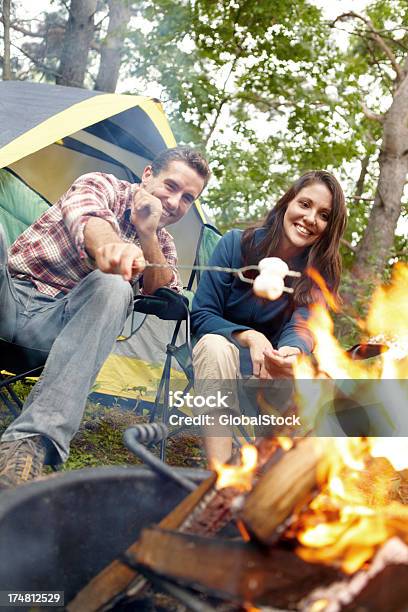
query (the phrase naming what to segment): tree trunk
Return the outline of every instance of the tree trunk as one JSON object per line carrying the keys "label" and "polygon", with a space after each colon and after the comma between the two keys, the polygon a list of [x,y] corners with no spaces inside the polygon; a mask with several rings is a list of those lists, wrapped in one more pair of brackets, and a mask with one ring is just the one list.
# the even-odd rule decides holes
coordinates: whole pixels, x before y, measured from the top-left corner
{"label": "tree trunk", "polygon": [[88,57],[91,43],[94,36],[94,16],[97,0],[71,0],[68,23],[66,28],[59,70],[59,74],[56,80],[56,84],[79,87],[83,87],[84,78],[88,62]]}
{"label": "tree trunk", "polygon": [[357,248],[356,257],[351,272],[351,277],[357,281],[361,280],[376,281],[380,277],[387,263],[393,245],[395,231],[402,208],[401,201],[408,171],[408,74],[407,71],[396,92],[391,106],[384,117],[383,130],[383,138],[379,160],[380,173],[373,206],[363,237]]}
{"label": "tree trunk", "polygon": [[12,80],[11,69],[10,46],[10,0],[3,0],[3,21],[4,43],[4,50],[3,65],[2,76],[3,80]]}
{"label": "tree trunk", "polygon": [[115,92],[121,64],[125,33],[131,15],[130,6],[128,0],[109,0],[109,24],[106,38],[101,42],[101,54],[99,70],[95,85],[96,90],[111,92]]}

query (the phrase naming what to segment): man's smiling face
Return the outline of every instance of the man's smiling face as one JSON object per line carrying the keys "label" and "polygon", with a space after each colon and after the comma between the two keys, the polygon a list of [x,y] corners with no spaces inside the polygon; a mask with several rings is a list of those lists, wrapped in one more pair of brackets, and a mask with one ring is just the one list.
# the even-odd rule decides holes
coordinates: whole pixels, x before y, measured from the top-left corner
{"label": "man's smiling face", "polygon": [[204,187],[204,178],[199,175],[196,171],[187,164],[182,161],[172,161],[154,177],[151,166],[147,166],[144,171],[142,177],[142,186],[151,194],[160,199],[163,210],[159,224],[159,228],[175,223],[183,217],[200,194]]}

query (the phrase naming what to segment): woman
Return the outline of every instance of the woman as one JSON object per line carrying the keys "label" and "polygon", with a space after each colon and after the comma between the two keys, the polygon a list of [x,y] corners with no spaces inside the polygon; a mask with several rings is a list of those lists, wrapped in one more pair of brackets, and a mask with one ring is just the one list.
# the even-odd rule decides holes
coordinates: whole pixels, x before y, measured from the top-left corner
{"label": "woman", "polygon": [[[323,298],[308,276],[304,274],[292,283],[294,294],[284,293],[277,301],[269,301],[255,296],[251,285],[228,273],[204,272],[193,303],[192,326],[194,334],[200,339],[194,349],[193,360],[196,381],[233,379],[251,375],[260,379],[290,377],[297,354],[313,352],[313,338],[306,325],[310,304]],[[326,171],[310,171],[299,178],[279,200],[262,223],[245,231],[231,230],[219,242],[210,261],[211,265],[236,268],[257,263],[265,257],[279,257],[287,263],[290,269],[303,272],[309,265],[321,273],[333,294],[337,296],[341,270],[339,244],[346,225],[346,209],[343,191],[335,177]],[[216,460],[225,462],[231,454],[231,438],[207,437],[205,443],[210,466]],[[288,276],[284,282],[288,287],[292,279]]]}

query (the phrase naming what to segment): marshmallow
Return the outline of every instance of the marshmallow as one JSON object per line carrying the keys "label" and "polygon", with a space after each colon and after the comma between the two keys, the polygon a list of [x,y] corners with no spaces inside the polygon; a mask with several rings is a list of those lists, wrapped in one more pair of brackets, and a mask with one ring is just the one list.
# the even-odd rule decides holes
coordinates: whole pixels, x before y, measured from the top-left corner
{"label": "marshmallow", "polygon": [[265,258],[259,261],[258,266],[261,273],[265,271],[272,272],[279,274],[283,279],[289,271],[289,267],[282,259],[275,257],[268,257],[270,258]]}
{"label": "marshmallow", "polygon": [[272,300],[276,300],[282,295],[284,288],[284,282],[282,277],[275,271],[268,269],[264,269],[254,280],[253,288],[255,295]]}

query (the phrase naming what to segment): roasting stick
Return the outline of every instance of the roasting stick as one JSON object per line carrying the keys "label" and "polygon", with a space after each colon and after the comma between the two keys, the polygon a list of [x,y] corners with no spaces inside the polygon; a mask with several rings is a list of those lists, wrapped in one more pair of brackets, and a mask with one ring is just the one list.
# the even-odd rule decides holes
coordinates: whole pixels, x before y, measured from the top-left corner
{"label": "roasting stick", "polygon": [[[261,267],[262,261],[267,261],[266,260],[261,260],[260,264],[256,264],[245,266],[238,268],[234,268],[218,266],[200,265],[179,265],[175,266],[165,263],[167,264],[154,263],[146,262],[146,269],[150,268],[179,270],[203,271],[214,272],[223,272],[237,275],[240,280],[249,284],[254,284],[254,279],[248,278],[244,276],[245,272],[254,271],[258,271],[265,274],[266,269]],[[300,277],[302,273],[288,269],[278,275],[283,278],[285,276]],[[282,290],[288,293],[293,293],[293,288],[283,287]]]}

